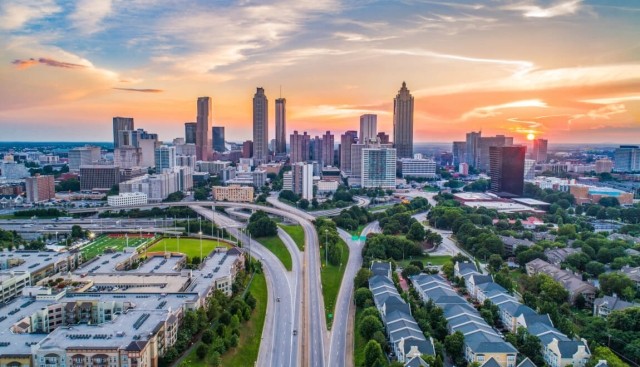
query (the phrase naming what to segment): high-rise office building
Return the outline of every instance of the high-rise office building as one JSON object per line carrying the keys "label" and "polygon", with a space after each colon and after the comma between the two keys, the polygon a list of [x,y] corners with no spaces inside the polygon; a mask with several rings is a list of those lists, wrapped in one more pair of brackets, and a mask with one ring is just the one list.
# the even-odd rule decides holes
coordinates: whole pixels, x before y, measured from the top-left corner
{"label": "high-rise office building", "polygon": [[171,146],[162,146],[155,149],[155,162],[156,172],[162,172],[163,169],[170,169],[174,167],[176,163],[176,152],[175,147]]}
{"label": "high-rise office building", "polygon": [[322,166],[332,166],[335,164],[334,159],[335,153],[334,155],[334,150],[335,140],[334,135],[329,132],[331,131],[326,131],[322,138]]}
{"label": "high-rise office building", "polygon": [[36,174],[35,176],[26,178],[25,183],[27,198],[27,202],[32,203],[37,203],[47,201],[51,199],[55,198],[55,190],[54,175],[42,175]]}
{"label": "high-rise office building", "polygon": [[376,137],[377,131],[377,114],[365,114],[360,116],[360,141],[368,143],[376,140],[377,136]]}
{"label": "high-rise office building", "polygon": [[317,136],[312,139],[311,138],[310,148],[311,154],[310,159],[317,162],[321,167],[324,163],[322,162],[323,158],[322,152],[323,152],[322,138],[318,136]]}
{"label": "high-rise office building", "polygon": [[121,168],[127,168],[140,167],[143,159],[142,149],[131,145],[126,145],[115,149],[113,154],[114,160],[114,164]]}
{"label": "high-rise office building", "polygon": [[546,163],[547,159],[547,151],[548,141],[545,139],[539,139],[533,139],[533,147],[531,157],[535,162],[540,163]]}
{"label": "high-rise office building", "polygon": [[269,156],[268,145],[269,141],[268,136],[268,101],[263,88],[258,87],[253,98],[253,157],[256,165],[268,162]]}
{"label": "high-rise office building", "polygon": [[293,164],[299,162],[307,162],[310,158],[309,154],[310,152],[310,137],[305,131],[303,134],[299,134],[297,130],[292,134],[290,136],[290,163]]}
{"label": "high-rise office building", "polygon": [[196,143],[196,155],[198,160],[207,160],[212,159],[212,140],[210,134],[212,127],[212,101],[210,97],[199,97],[197,101]]}
{"label": "high-rise office building", "polygon": [[81,166],[79,175],[81,190],[93,190],[107,192],[115,185],[119,184],[120,180],[120,167],[112,165],[88,165],[86,166]]}
{"label": "high-rise office building", "polygon": [[213,147],[214,151],[219,152],[224,152],[226,151],[225,144],[225,128],[223,127],[213,127],[212,129],[213,143]]}
{"label": "high-rise office building", "polygon": [[614,157],[614,166],[613,170],[617,172],[631,172],[640,171],[640,146],[636,145],[622,145],[615,150]]}
{"label": "high-rise office building", "polygon": [[121,146],[120,135],[119,131],[128,130],[134,130],[134,119],[129,117],[113,117],[113,134],[114,148],[117,148]]}
{"label": "high-rise office building", "polygon": [[478,142],[477,157],[477,164],[475,167],[476,169],[489,172],[490,170],[490,147],[495,146],[513,146],[513,138],[502,135],[497,135],[493,137],[480,137]]}
{"label": "high-rise office building", "polygon": [[414,99],[407,88],[404,81],[394,101],[394,114],[393,118],[394,130],[394,145],[397,150],[397,158],[413,158],[413,126],[414,104]]}
{"label": "high-rise office building", "polygon": [[313,200],[313,164],[299,162],[292,165],[292,191],[297,194],[301,195],[302,198],[309,200]]}
{"label": "high-rise office building", "polygon": [[243,142],[242,147],[242,158],[251,158],[253,155],[253,142],[250,140],[246,140],[248,141]]}
{"label": "high-rise office building", "polygon": [[454,141],[453,144],[452,154],[453,156],[453,166],[458,167],[460,163],[464,163],[465,161],[465,157],[466,147],[467,143],[464,141]]}
{"label": "high-rise office building", "polygon": [[466,143],[465,152],[465,157],[464,162],[471,166],[477,168],[478,150],[478,146],[479,140],[481,136],[481,132],[471,132],[466,134],[466,138],[465,143]]}
{"label": "high-rise office building", "polygon": [[378,142],[381,144],[389,144],[390,142],[390,136],[384,132],[379,132],[377,135]]}
{"label": "high-rise office building", "polygon": [[376,147],[370,148],[362,148],[362,163],[361,186],[365,188],[370,188],[377,187],[389,189],[394,189],[395,187],[397,157],[395,148]]}
{"label": "high-rise office building", "polygon": [[68,163],[69,169],[73,171],[77,171],[81,165],[89,165],[101,159],[101,147],[84,146],[86,147],[79,147],[69,150],[68,155]]}
{"label": "high-rise office building", "polygon": [[347,174],[351,172],[351,146],[357,142],[357,132],[351,130],[346,132],[341,136],[340,151],[340,166],[341,170]]}
{"label": "high-rise office building", "polygon": [[187,122],[183,125],[185,125],[185,144],[196,144],[197,127],[197,123],[195,122]]}
{"label": "high-rise office building", "polygon": [[490,191],[500,196],[511,197],[523,195],[525,167],[525,162],[526,146],[492,146],[489,148],[490,156],[490,167],[491,189]]}
{"label": "high-rise office building", "polygon": [[286,154],[286,98],[278,98],[275,102],[275,132],[276,136],[275,141],[275,154]]}
{"label": "high-rise office building", "polygon": [[531,180],[535,179],[535,165],[536,161],[532,159],[525,159],[524,166],[524,179],[527,180]]}

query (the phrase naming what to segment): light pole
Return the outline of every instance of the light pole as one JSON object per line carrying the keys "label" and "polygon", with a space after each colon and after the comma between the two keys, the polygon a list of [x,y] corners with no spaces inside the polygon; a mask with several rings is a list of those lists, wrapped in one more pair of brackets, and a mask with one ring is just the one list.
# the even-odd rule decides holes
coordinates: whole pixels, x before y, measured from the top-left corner
{"label": "light pole", "polygon": [[328,264],[328,239],[327,241],[328,235],[328,229],[325,229],[325,266],[329,265]]}
{"label": "light pole", "polygon": [[203,253],[202,246],[202,231],[199,231],[198,233],[200,237],[200,263],[202,263],[202,254],[203,256],[202,251]]}

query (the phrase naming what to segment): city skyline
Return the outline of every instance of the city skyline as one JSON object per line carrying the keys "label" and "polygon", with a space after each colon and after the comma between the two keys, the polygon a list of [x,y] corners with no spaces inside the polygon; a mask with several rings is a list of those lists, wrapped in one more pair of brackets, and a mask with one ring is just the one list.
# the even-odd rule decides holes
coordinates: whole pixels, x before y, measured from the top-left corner
{"label": "city skyline", "polygon": [[[356,128],[360,114],[378,114],[378,130],[392,132],[393,98],[399,84],[406,80],[415,98],[415,142],[446,142],[458,139],[468,131],[481,130],[489,135],[506,134],[521,142],[530,132],[556,143],[632,142],[639,130],[640,97],[637,93],[640,71],[637,55],[640,8],[625,1],[586,0],[467,2],[424,1],[345,4],[339,1],[301,2],[292,5],[279,2],[227,4],[212,6],[205,2],[159,4],[153,1],[82,1],[82,6],[50,0],[0,5],[0,43],[5,51],[0,57],[0,80],[13,87],[0,89],[0,123],[5,130],[0,139],[18,141],[69,140],[109,141],[112,116],[132,116],[138,124],[159,133],[164,142],[181,135],[184,122],[196,120],[192,101],[199,96],[210,96],[214,102],[213,125],[226,127],[229,140],[242,141],[251,138],[251,95],[258,85],[274,96],[280,86],[289,103],[287,135],[294,129],[316,135],[328,129],[339,133]],[[223,31],[210,34],[210,24]],[[275,126],[269,125],[269,136],[275,136]]]}

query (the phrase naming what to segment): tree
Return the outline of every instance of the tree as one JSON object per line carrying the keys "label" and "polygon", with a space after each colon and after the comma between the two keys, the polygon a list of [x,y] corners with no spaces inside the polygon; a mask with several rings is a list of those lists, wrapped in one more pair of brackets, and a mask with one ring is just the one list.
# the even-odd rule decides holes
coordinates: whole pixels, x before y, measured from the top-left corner
{"label": "tree", "polygon": [[590,261],[590,262],[586,264],[585,269],[586,272],[595,277],[597,277],[601,274],[605,272],[605,265],[599,262],[595,261]]}
{"label": "tree", "polygon": [[604,346],[596,346],[592,351],[592,355],[591,359],[587,362],[586,367],[594,367],[601,360],[606,360],[608,367],[628,367],[629,365],[621,360],[621,359],[608,348]]}
{"label": "tree", "polygon": [[463,351],[464,341],[464,336],[459,330],[454,333],[446,336],[444,343],[445,349],[448,355],[449,355],[456,365],[464,365],[464,355]]}
{"label": "tree", "polygon": [[310,203],[309,202],[307,199],[302,199],[298,201],[298,203],[299,207],[304,210],[308,209]]}
{"label": "tree", "polygon": [[498,272],[502,267],[504,263],[504,262],[501,256],[497,254],[492,254],[489,258],[488,262],[489,266],[493,272]]}
{"label": "tree", "polygon": [[202,335],[202,342],[206,344],[211,344],[213,341],[215,335],[212,329],[208,329],[204,331]]}
{"label": "tree", "polygon": [[425,237],[425,231],[423,225],[417,222],[416,222],[411,225],[411,226],[406,236],[407,239],[412,240],[417,242],[421,242],[424,241]]}
{"label": "tree", "polygon": [[355,293],[354,296],[355,303],[357,307],[363,307],[366,305],[367,301],[372,301],[373,299],[373,295],[371,291],[367,288],[362,287],[364,288],[358,288]]}
{"label": "tree", "polygon": [[369,269],[365,268],[360,268],[362,269],[359,269],[354,279],[354,288],[357,289],[363,287],[368,287],[368,280],[372,275],[371,271]]}
{"label": "tree", "polygon": [[408,266],[404,268],[402,272],[402,276],[406,279],[412,276],[420,274],[421,272],[420,268],[414,265],[408,265]]}
{"label": "tree", "polygon": [[602,197],[598,202],[599,205],[606,207],[619,207],[620,205],[619,200],[615,197]]}
{"label": "tree", "polygon": [[77,225],[73,225],[71,229],[71,237],[77,239],[86,237],[85,236],[85,234],[81,226]]}
{"label": "tree", "polygon": [[373,340],[369,340],[365,347],[364,351],[365,357],[365,367],[371,367],[379,365],[384,365],[385,361],[384,356],[382,349],[380,345],[377,341]]}
{"label": "tree", "polygon": [[362,319],[360,325],[360,329],[359,331],[362,336],[367,339],[371,339],[371,338],[375,332],[383,330],[383,326],[381,322],[378,317],[372,316],[367,316]]}
{"label": "tree", "polygon": [[198,345],[198,346],[196,349],[196,354],[199,359],[204,359],[208,353],[208,347],[206,344],[202,343]]}
{"label": "tree", "polygon": [[251,216],[249,220],[249,224],[247,228],[253,237],[266,237],[273,236],[277,235],[277,226],[275,222],[268,217],[268,216],[264,211],[258,210]]}
{"label": "tree", "polygon": [[279,198],[282,199],[295,203],[296,202],[299,200],[299,196],[292,191],[290,190],[282,190],[279,195]]}
{"label": "tree", "polygon": [[[604,294],[608,295],[617,294],[623,296],[626,288],[634,288],[635,286],[634,282],[629,278],[625,275],[620,273],[607,273],[599,275],[600,288]],[[633,299],[627,299],[630,301]]]}

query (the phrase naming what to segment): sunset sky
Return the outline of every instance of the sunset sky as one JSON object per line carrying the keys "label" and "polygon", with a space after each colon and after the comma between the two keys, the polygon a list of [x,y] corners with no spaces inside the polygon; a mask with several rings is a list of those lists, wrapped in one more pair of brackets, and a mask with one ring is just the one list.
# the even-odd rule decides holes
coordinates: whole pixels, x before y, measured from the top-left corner
{"label": "sunset sky", "polygon": [[509,134],[522,142],[530,132],[553,143],[640,143],[640,0],[493,0],[479,1],[409,0],[379,1],[357,0],[265,0],[261,1],[205,0],[10,0],[0,1],[0,141],[110,141],[112,116],[133,116],[137,126],[156,133],[165,141],[184,136],[183,122],[195,121],[197,96],[212,96],[214,126],[226,126],[227,140],[251,139],[251,100],[256,87],[264,87],[269,100],[270,139],[274,136],[274,102],[281,92],[287,100],[287,132],[307,130],[314,135],[328,129],[338,135],[358,126],[358,115],[377,112],[379,129],[391,134],[393,99],[404,80],[415,97],[415,142],[445,142],[464,139],[464,132],[481,129],[486,134]]}

